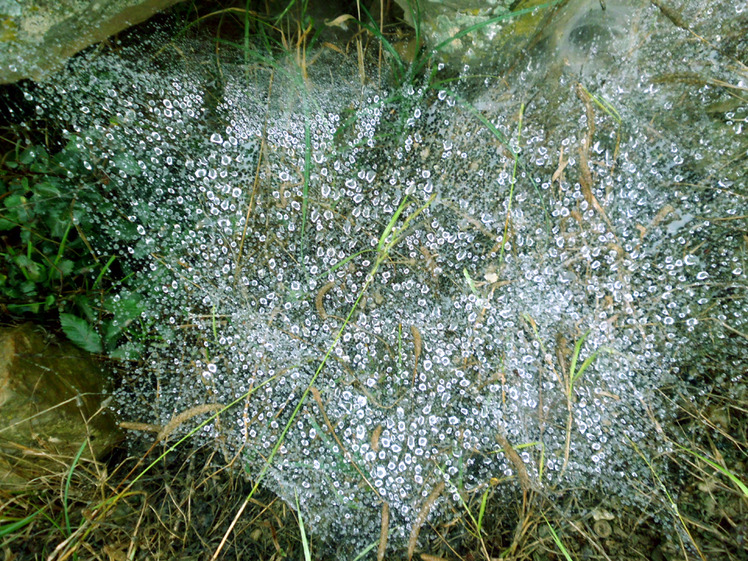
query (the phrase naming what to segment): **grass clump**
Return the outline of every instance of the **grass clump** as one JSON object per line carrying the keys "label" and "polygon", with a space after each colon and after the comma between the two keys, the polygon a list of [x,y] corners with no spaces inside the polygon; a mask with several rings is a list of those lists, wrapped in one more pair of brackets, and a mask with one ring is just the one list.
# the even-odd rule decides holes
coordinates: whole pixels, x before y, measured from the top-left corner
{"label": "grass clump", "polygon": [[[627,115],[633,108],[607,91],[587,95],[583,122],[544,131],[542,104],[580,112],[572,92],[555,90],[524,100],[522,86],[500,101],[463,92],[459,79],[446,86],[435,73],[409,74],[404,60],[395,60],[387,92],[374,83],[376,66],[360,66],[366,33],[399,57],[383,25],[355,29],[349,50],[309,49],[312,40],[324,49],[308,19],[287,17],[305,4],[291,3],[278,20],[243,3],[199,15],[199,24],[226,19],[218,41],[189,55],[178,40],[153,56],[163,68],[153,72],[110,58],[75,66],[44,91],[48,101],[79,84],[75,107],[95,107],[93,117],[51,112],[78,134],[110,123],[106,133],[85,148],[84,159],[106,147],[94,169],[106,171],[100,230],[90,244],[115,262],[132,274],[111,302],[131,301],[143,334],[142,359],[122,370],[119,409],[134,436],[130,459],[113,458],[99,498],[87,506],[95,515],[77,519],[73,484],[80,465],[62,474],[62,500],[46,508],[59,514],[56,556],[80,555],[106,541],[106,529],[120,512],[134,531],[115,537],[127,557],[140,549],[162,555],[374,558],[547,558],[624,557],[633,550],[710,554],[738,543],[734,512],[712,507],[713,525],[723,524],[709,537],[685,515],[666,539],[661,527],[673,527],[672,505],[694,496],[673,494],[671,475],[679,470],[731,508],[742,508],[738,459],[746,440],[732,414],[742,407],[737,393],[730,396],[731,428],[713,433],[709,419],[693,417],[696,439],[685,425],[677,353],[688,354],[696,325],[720,342],[727,332],[705,317],[722,313],[732,331],[727,348],[739,343],[742,322],[687,263],[676,266],[690,302],[704,298],[720,312],[692,308],[677,317],[667,270],[687,251],[721,283],[732,278],[715,257],[690,244],[702,231],[680,231],[657,217],[670,196],[664,192],[617,196],[620,185],[639,185],[635,170],[662,163],[621,133],[627,166],[593,143],[610,122],[651,123],[650,113]],[[41,515],[18,510],[7,524],[19,542],[30,536]],[[62,316],[84,344],[105,346],[106,329],[88,337],[84,325]],[[105,88],[122,92],[105,108],[93,103]],[[199,521],[196,499],[208,487],[212,498]],[[678,200],[683,216],[701,209],[699,202]],[[718,221],[709,234],[725,233],[724,249],[736,249]],[[220,495],[231,503],[216,516]],[[195,61],[212,68],[190,74]],[[149,85],[136,95],[129,83]],[[126,83],[107,69],[116,64]],[[361,82],[361,67],[373,78]]]}

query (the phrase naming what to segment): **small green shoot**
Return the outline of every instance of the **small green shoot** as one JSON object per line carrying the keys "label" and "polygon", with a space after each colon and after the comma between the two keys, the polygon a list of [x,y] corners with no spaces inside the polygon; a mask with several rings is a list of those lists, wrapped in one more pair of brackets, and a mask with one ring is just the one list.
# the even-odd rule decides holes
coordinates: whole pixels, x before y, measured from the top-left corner
{"label": "small green shoot", "polygon": [[117,256],[112,255],[107,262],[102,268],[93,285],[92,284],[92,289],[96,289],[98,287],[104,276],[110,268]]}
{"label": "small green shoot", "polygon": [[374,542],[373,542],[369,545],[356,556],[353,560],[354,561],[359,561],[365,558],[366,558],[367,554],[379,545],[379,540],[378,540]]}
{"label": "small green shoot", "polygon": [[[483,554],[485,555],[486,559],[490,559],[485,543],[481,534],[482,520],[482,515],[485,511],[485,507],[482,503],[481,510],[483,512],[479,512],[479,520],[476,520],[467,504],[463,498],[462,494],[441,468],[442,467],[437,467],[444,477],[444,479],[451,492],[458,497],[469,518],[472,522],[475,529],[474,537],[479,540]],[[487,500],[487,490],[482,502]]]}
{"label": "small green shoot", "polygon": [[[0,526],[0,538],[5,538],[29,524],[48,507],[44,506],[33,513],[23,518],[4,525]],[[12,519],[7,518],[3,518],[3,521],[7,521]]]}
{"label": "small green shoot", "polygon": [[580,378],[581,378],[586,370],[602,351],[609,352],[614,352],[613,350],[606,347],[600,347],[597,349],[583,361],[578,370],[577,369],[577,365],[583,344],[590,332],[590,329],[579,338],[575,344],[571,359],[569,370],[569,382],[568,393],[570,397],[575,383]]}
{"label": "small green shoot", "polygon": [[68,503],[69,491],[73,473],[88,443],[87,441],[84,441],[77,452],[69,469],[67,475],[65,482],[63,496],[63,512],[65,525],[66,537],[70,536],[72,532],[69,516],[69,507]]}
{"label": "small green shoot", "polygon": [[463,268],[463,273],[466,279],[468,285],[472,293],[477,297],[479,297],[476,286],[467,269],[468,268]]}
{"label": "small green shoot", "polygon": [[477,523],[477,533],[481,536],[483,522],[486,509],[487,505],[488,495],[489,497],[490,488],[487,488],[484,492],[481,498],[481,501]]}
{"label": "small green shoot", "polygon": [[733,482],[743,494],[744,498],[748,498],[748,486],[729,470],[706,457],[688,448],[675,443],[674,443],[677,447],[701,460],[720,472]]}
{"label": "small green shoot", "polygon": [[305,561],[311,561],[312,557],[311,556],[310,548],[305,529],[303,521],[303,518],[298,498],[298,493],[295,491],[296,508],[300,533],[301,537],[304,556]]}
{"label": "small green shoot", "polygon": [[548,528],[554,541],[561,552],[564,556],[567,561],[573,561],[573,559],[570,555],[568,551],[553,527],[547,519],[544,514],[543,517],[545,520]]}

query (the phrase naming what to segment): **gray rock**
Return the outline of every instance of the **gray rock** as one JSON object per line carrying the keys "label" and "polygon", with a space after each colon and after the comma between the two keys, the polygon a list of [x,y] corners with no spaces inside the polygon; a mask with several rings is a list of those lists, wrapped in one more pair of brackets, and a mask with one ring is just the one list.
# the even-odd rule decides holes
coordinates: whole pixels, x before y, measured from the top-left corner
{"label": "gray rock", "polygon": [[58,343],[30,323],[16,328],[3,328],[0,333],[0,487],[14,487],[46,473],[53,473],[60,469],[60,458],[68,459],[74,457],[84,442],[88,442],[81,457],[89,459],[100,457],[112,448],[122,437],[113,417],[103,404],[108,379],[99,364],[91,357],[68,343]]}
{"label": "gray rock", "polygon": [[[477,1],[473,0],[420,0],[417,9],[415,0],[395,0],[403,10],[406,22],[419,30],[422,39],[428,48],[438,51],[438,59],[456,67],[488,62],[493,63],[509,58],[519,45],[524,45],[535,34],[536,30],[544,26],[549,10],[541,9],[514,17],[508,14],[546,4],[536,0],[524,0],[517,2],[506,0]],[[458,35],[475,25],[474,31],[464,35]]]}
{"label": "gray rock", "polygon": [[37,80],[60,68],[69,57],[83,49],[148,18],[181,0],[0,0],[0,83],[11,83],[26,78]]}

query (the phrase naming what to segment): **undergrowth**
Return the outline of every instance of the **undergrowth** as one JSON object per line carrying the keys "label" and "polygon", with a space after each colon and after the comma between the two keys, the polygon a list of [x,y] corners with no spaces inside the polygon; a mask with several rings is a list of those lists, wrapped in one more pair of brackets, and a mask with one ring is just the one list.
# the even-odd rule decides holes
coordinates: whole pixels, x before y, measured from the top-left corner
{"label": "undergrowth", "polygon": [[[323,547],[308,524],[284,502],[261,489],[262,480],[310,395],[315,398],[312,387],[382,264],[391,260],[402,236],[432,202],[405,197],[378,233],[369,273],[278,438],[261,472],[247,482],[240,466],[216,465],[215,450],[193,448],[190,436],[221,414],[218,410],[174,444],[168,444],[170,426],[162,427],[154,445],[128,456],[123,449],[97,461],[81,462],[79,457],[58,459],[67,468],[40,478],[19,491],[0,491],[0,540],[7,559],[239,558],[243,559],[320,558],[318,551],[330,551],[330,543]],[[540,447],[533,443],[499,442],[516,473],[512,476],[492,478],[471,495],[450,489],[461,501],[444,523],[428,523],[425,516],[399,557],[413,558],[422,525],[427,541],[421,540],[422,559],[610,559],[615,558],[744,559],[748,527],[748,490],[744,481],[746,447],[745,402],[727,394],[703,398],[719,414],[708,415],[692,401],[669,395],[682,413],[671,450],[655,461],[631,443],[651,470],[650,487],[640,489],[660,518],[621,506],[614,512],[591,488],[553,493],[531,484],[517,450]],[[101,257],[88,245],[86,233],[96,229],[92,214],[111,204],[104,193],[108,178],[92,172],[78,137],[64,144],[28,142],[21,136],[6,146],[0,180],[2,246],[0,288],[5,322],[59,322],[63,333],[86,351],[135,360],[145,346],[160,336],[140,321],[140,298],[113,298],[113,287],[139,272],[120,265],[115,255]],[[409,112],[403,89],[420,89],[424,97],[443,92],[477,119],[514,160],[512,188],[523,161],[518,149],[469,102],[447,87],[459,78],[436,73],[438,49],[419,49],[409,61],[394,44],[405,35],[421,44],[418,26],[410,32],[395,20],[397,12],[359,4],[346,6],[356,14],[329,26],[310,15],[307,3],[292,0],[284,6],[258,7],[251,3],[184,3],[170,15],[181,23],[177,38],[209,32],[214,39],[216,57],[239,55],[248,69],[258,65],[292,75],[297,86],[305,87],[316,48],[338,49],[358,62],[361,80],[390,79],[392,96],[381,100],[382,107],[407,106],[392,117],[392,130],[377,142],[398,142]],[[606,347],[582,354],[586,332],[572,342],[569,367],[562,385],[568,404],[571,425],[574,388]],[[310,128],[306,126],[301,236],[303,240],[309,211]],[[678,550],[661,540],[657,525],[667,517],[680,525]],[[384,505],[381,537],[358,555],[385,559],[388,530]],[[657,467],[670,464],[686,483],[676,499],[670,490],[674,480]],[[357,124],[358,114],[349,115],[336,134],[342,138]],[[466,284],[477,298],[481,287],[465,268]],[[122,232],[122,245],[137,242],[138,231]],[[544,345],[530,316],[523,318],[540,345]],[[326,44],[330,28],[343,30],[334,43]],[[503,260],[511,204],[500,249]],[[124,155],[120,167],[135,169]],[[220,96],[220,73],[216,74],[216,96]],[[564,470],[572,453],[568,439]],[[314,114],[314,107],[304,105],[305,115]],[[459,31],[454,41],[472,30]],[[371,485],[361,473],[362,485]]]}

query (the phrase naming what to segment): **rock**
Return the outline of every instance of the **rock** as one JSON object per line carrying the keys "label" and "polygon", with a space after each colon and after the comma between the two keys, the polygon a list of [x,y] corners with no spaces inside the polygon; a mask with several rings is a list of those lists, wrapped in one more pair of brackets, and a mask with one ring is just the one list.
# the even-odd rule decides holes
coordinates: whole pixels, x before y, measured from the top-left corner
{"label": "rock", "polygon": [[102,404],[106,380],[101,368],[92,358],[68,343],[56,343],[30,323],[19,327],[0,330],[0,427],[0,486],[14,486],[49,472],[57,472],[70,464],[83,443],[89,441],[82,458],[100,457],[122,438],[114,419]]}
{"label": "rock", "polygon": [[[496,21],[492,23],[487,22],[506,16],[512,11],[519,11],[546,4],[546,0],[522,0],[518,2],[507,0],[494,0],[487,2],[475,0],[423,0],[419,2],[419,10],[415,12],[413,0],[395,0],[403,10],[406,22],[415,28],[418,22],[419,31],[428,48],[438,50],[438,58],[460,70],[462,65],[478,63],[495,63],[509,59],[534,36],[535,32],[544,26],[550,10],[542,9],[519,16]],[[468,34],[450,41],[460,32],[477,25],[481,26]]]}
{"label": "rock", "polygon": [[10,83],[26,78],[38,80],[61,67],[69,57],[81,50],[133,25],[141,22],[182,0],[0,0],[0,83]]}

